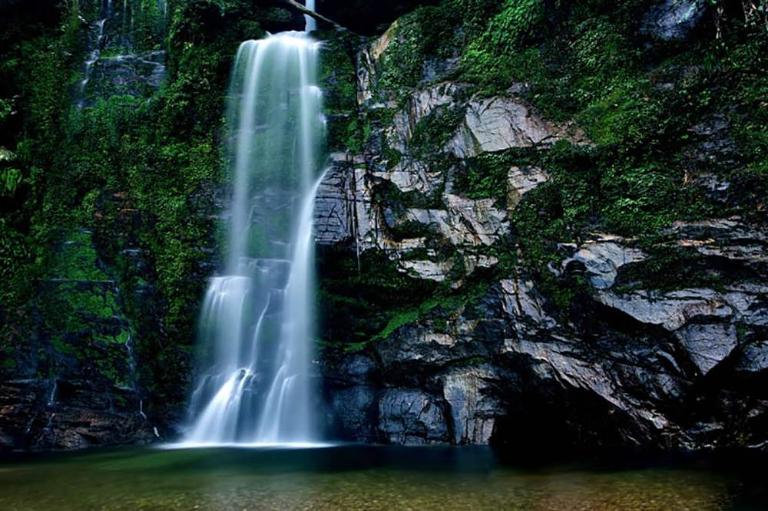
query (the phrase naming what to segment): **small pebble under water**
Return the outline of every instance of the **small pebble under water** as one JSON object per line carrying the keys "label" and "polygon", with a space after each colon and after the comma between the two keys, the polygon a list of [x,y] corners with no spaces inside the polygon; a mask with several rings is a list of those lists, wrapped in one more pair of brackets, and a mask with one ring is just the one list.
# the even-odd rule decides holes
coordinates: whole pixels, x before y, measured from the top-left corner
{"label": "small pebble under water", "polygon": [[513,510],[558,511],[575,510],[746,510],[767,509],[753,486],[741,476],[699,464],[652,466],[624,469],[568,465],[528,468],[501,465],[488,448],[415,448],[344,446],[315,449],[199,449],[167,450],[146,448],[52,455],[0,463],[0,510],[23,510],[296,510]]}

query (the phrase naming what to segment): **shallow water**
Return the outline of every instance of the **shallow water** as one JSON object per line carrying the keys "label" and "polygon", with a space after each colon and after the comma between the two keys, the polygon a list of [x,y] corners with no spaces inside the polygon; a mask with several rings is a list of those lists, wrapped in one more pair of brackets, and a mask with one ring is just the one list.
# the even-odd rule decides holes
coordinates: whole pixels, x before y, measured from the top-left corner
{"label": "shallow water", "polygon": [[184,510],[195,509],[230,510],[305,509],[335,510],[453,510],[463,509],[524,510],[676,510],[767,509],[757,497],[761,492],[739,475],[700,464],[647,466],[624,469],[570,465],[524,468],[503,465],[485,448],[409,448],[348,446],[313,449],[244,449],[230,448],[206,449],[130,449],[39,457],[0,464],[0,510]]}

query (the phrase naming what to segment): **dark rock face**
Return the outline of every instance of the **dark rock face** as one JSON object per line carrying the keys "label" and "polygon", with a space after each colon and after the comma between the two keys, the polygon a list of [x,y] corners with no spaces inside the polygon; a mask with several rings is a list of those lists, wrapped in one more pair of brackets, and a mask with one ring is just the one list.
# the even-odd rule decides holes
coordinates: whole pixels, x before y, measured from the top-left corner
{"label": "dark rock face", "polygon": [[683,40],[693,31],[706,15],[707,9],[707,2],[703,0],[663,0],[651,8],[643,21],[642,31],[657,39],[665,41]]}
{"label": "dark rock face", "polygon": [[0,414],[4,418],[0,434],[0,451],[15,449],[38,449],[68,450],[88,447],[154,441],[155,434],[146,417],[141,414],[134,394],[130,389],[115,390],[108,387],[96,388],[92,383],[81,380],[67,380],[51,382],[18,380],[0,383]]}
{"label": "dark rock face", "polygon": [[[676,448],[695,448],[761,444],[766,439],[759,425],[765,423],[768,401],[758,393],[743,395],[738,389],[752,378],[766,378],[766,353],[764,336],[765,292],[733,287],[724,297],[703,289],[652,296],[641,294],[627,302],[588,303],[581,312],[583,325],[563,324],[546,314],[547,305],[524,277],[501,281],[474,310],[466,307],[460,316],[436,332],[437,312],[413,325],[403,326],[374,348],[376,371],[360,388],[352,377],[346,380],[345,397],[365,391],[365,400],[342,399],[346,404],[342,430],[357,438],[368,438],[373,425],[377,441],[409,444],[444,442],[458,444],[521,442],[519,421],[525,421],[527,434],[557,432],[570,445]],[[337,381],[345,378],[345,365],[331,369]],[[596,302],[613,291],[593,288]],[[370,413],[372,395],[378,402],[378,416]],[[733,421],[749,418],[734,431]],[[360,421],[364,416],[374,420],[373,424]],[[737,442],[732,435],[744,435]]]}
{"label": "dark rock face", "polygon": [[60,243],[56,265],[50,270],[50,278],[42,283],[39,302],[36,306],[36,316],[28,326],[32,334],[17,345],[13,365],[5,367],[0,380],[0,450],[31,449],[73,449],[93,446],[152,441],[157,435],[143,409],[142,392],[138,385],[137,363],[134,351],[134,332],[129,324],[124,308],[124,298],[115,282],[105,273],[93,247],[93,232],[80,230],[68,234]]}

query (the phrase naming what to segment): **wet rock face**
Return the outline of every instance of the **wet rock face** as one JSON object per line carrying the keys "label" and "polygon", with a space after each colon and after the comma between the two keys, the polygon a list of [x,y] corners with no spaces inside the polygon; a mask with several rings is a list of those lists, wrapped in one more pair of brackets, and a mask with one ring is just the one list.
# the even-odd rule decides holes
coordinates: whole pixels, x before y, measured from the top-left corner
{"label": "wet rock face", "polygon": [[663,0],[652,7],[643,20],[642,31],[657,39],[667,41],[683,40],[695,29],[705,16],[707,11],[707,2],[703,0]]}
{"label": "wet rock face", "polygon": [[[117,285],[104,270],[94,248],[93,231],[81,229],[66,233],[58,244],[56,262],[49,270],[48,278],[39,284],[41,291],[37,303],[35,323],[29,326],[30,335],[16,349],[13,369],[3,372],[0,382],[0,450],[20,450],[75,449],[93,446],[152,441],[155,437],[153,427],[143,409],[143,396],[138,384],[135,335],[124,310],[124,296]],[[140,254],[136,253],[133,257],[139,262]]]}
{"label": "wet rock face", "polygon": [[[158,435],[149,391],[141,385],[141,343],[159,330],[160,314],[155,312],[158,298],[153,282],[152,256],[140,247],[136,227],[142,220],[124,192],[101,189],[86,229],[66,222],[51,234],[54,240],[46,253],[50,260],[34,285],[35,294],[22,317],[7,339],[12,357],[0,357],[0,450],[57,450],[154,441]],[[82,59],[81,74],[73,89],[73,107],[88,109],[98,100],[125,95],[148,97],[158,89],[164,76],[165,51],[153,51],[161,41],[152,42],[145,23],[138,19],[131,21],[138,3],[129,0],[122,2],[104,2],[81,6],[82,23],[83,53],[72,58]],[[137,318],[130,310],[139,302],[146,313]]]}
{"label": "wet rock face", "polygon": [[0,383],[0,414],[4,418],[0,430],[0,452],[7,450],[67,450],[130,443],[148,443],[156,439],[154,433],[146,418],[139,413],[139,404],[134,394],[128,390],[116,392],[108,388],[98,391],[89,382],[78,380],[66,380],[50,382],[17,380]]}

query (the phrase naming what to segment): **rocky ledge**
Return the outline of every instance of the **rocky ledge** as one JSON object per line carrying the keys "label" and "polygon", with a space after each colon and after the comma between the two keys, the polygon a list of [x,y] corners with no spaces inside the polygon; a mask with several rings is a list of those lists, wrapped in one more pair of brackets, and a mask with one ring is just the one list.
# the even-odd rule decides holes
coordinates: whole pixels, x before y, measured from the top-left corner
{"label": "rocky ledge", "polygon": [[670,231],[670,243],[693,246],[715,265],[728,266],[733,273],[753,272],[760,280],[735,280],[722,286],[656,290],[633,287],[631,267],[644,264],[647,256],[629,240],[600,233],[580,246],[563,247],[569,253],[555,271],[563,275],[584,275],[588,284],[578,306],[566,317],[554,317],[553,309],[522,270],[494,284],[479,300],[458,310],[433,309],[417,321],[400,327],[366,352],[332,358],[326,367],[327,393],[335,412],[336,426],[343,436],[358,440],[413,444],[484,444],[492,441],[524,447],[530,442],[561,443],[565,446],[648,447],[663,449],[692,449],[726,447],[765,448],[768,398],[762,391],[768,376],[768,303],[765,283],[765,231],[752,229],[732,219],[675,225]]}

